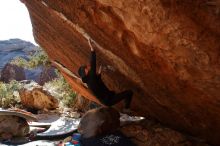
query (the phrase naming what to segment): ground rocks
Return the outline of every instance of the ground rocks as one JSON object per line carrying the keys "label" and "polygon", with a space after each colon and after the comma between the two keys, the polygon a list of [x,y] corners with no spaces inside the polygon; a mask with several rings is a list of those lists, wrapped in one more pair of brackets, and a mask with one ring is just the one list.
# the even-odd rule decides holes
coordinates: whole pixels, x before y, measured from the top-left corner
{"label": "ground rocks", "polygon": [[138,146],[210,146],[204,142],[200,141],[199,139],[195,139],[191,137],[188,137],[174,130],[162,126],[158,123],[153,120],[149,120],[147,119],[137,123],[131,123],[123,126],[119,129],[128,137],[130,137],[133,142]]}
{"label": "ground rocks", "polygon": [[4,67],[1,73],[1,77],[0,80],[3,82],[7,83],[11,81],[12,80],[16,80],[18,81],[25,80],[25,73],[23,68],[13,64],[7,63]]}
{"label": "ground rocks", "polygon": [[48,91],[42,89],[44,88],[40,86],[36,83],[32,82],[24,86],[24,88],[19,91],[20,97],[22,104],[26,107],[40,110],[47,109],[54,109],[58,107],[58,100],[51,95]]}
{"label": "ground rocks", "polygon": [[79,134],[80,133],[81,133],[83,138],[88,138],[103,134],[109,133],[114,131],[118,129],[120,125],[120,119],[119,121],[120,116],[117,110],[107,107],[101,107],[103,108],[99,108],[88,111],[82,118],[78,127]]}
{"label": "ground rocks", "polygon": [[25,119],[21,118],[21,117],[6,115],[0,115],[0,138],[6,139],[10,139],[13,136],[26,136],[29,132],[29,126]]}

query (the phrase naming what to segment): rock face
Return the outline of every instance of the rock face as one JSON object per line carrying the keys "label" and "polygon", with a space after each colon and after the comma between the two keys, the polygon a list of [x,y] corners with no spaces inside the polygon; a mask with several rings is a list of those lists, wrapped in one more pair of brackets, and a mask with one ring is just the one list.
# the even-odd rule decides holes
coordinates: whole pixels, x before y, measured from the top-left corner
{"label": "rock face", "polygon": [[103,107],[101,108],[99,108],[88,111],[81,119],[78,129],[79,133],[83,135],[81,136],[84,138],[88,138],[104,134],[110,133],[118,129],[120,125],[120,115],[117,110],[113,109],[114,108]]}
{"label": "rock face", "polygon": [[31,84],[26,84],[23,89],[22,89],[19,91],[21,102],[24,106],[28,108],[40,110],[47,109],[54,109],[58,107],[58,100],[51,95],[50,93],[45,90],[42,89],[44,88],[40,86],[33,82],[29,83]]}
{"label": "rock face", "polygon": [[[135,95],[132,105],[133,109],[143,115],[150,115],[156,118],[163,123],[177,129],[205,139],[211,143],[219,145],[220,123],[220,57],[220,8],[218,0],[195,0],[191,1],[179,0],[122,0],[118,1],[102,0],[72,0],[67,1],[63,0],[34,0],[30,1],[26,0],[22,0],[26,5],[29,10],[33,26],[35,39],[47,52],[51,60],[57,60],[75,74],[79,66],[88,62],[90,51],[86,39],[91,38],[96,45],[97,57],[97,64],[107,66],[111,69],[103,73],[103,79],[110,89],[118,91],[130,88],[134,91]],[[73,78],[67,78],[74,88],[83,95],[95,101],[94,97],[90,96],[85,88],[81,88],[80,84],[75,83]]]}
{"label": "rock face", "polygon": [[25,72],[23,68],[16,65],[15,65],[8,63],[4,66],[4,67],[1,73],[0,81],[7,83],[11,81],[12,80],[14,80],[21,81],[26,79],[25,74]]}

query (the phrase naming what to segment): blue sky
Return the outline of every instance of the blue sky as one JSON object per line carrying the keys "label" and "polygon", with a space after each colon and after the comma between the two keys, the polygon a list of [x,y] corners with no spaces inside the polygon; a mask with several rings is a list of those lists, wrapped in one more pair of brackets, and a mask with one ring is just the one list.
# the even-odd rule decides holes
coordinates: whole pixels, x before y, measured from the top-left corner
{"label": "blue sky", "polygon": [[35,44],[32,31],[32,27],[27,9],[24,4],[19,1],[21,0],[0,0],[0,40],[5,40],[13,38],[19,38],[23,40],[29,41]]}

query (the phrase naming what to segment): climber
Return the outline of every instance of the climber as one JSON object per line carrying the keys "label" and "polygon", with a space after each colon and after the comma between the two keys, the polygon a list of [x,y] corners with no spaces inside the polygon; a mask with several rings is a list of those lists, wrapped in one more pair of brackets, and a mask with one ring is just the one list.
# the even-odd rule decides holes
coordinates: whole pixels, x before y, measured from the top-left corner
{"label": "climber", "polygon": [[91,42],[90,38],[88,41],[91,51],[90,65],[83,65],[79,68],[78,73],[84,83],[86,83],[88,87],[101,103],[107,106],[112,106],[121,101],[124,100],[125,106],[126,107],[122,110],[125,112],[129,112],[130,110],[130,106],[133,94],[134,93],[130,90],[126,90],[124,91],[119,93],[115,93],[115,92],[108,89],[104,83],[101,78],[101,73],[102,69],[101,65],[97,74],[96,69],[96,54]]}

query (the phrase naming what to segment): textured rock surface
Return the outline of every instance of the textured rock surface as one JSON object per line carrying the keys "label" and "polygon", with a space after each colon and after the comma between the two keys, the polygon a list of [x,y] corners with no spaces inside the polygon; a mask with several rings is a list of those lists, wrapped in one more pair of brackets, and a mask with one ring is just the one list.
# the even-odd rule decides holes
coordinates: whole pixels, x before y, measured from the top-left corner
{"label": "textured rock surface", "polygon": [[55,68],[50,66],[44,66],[41,73],[40,74],[36,81],[39,85],[43,86],[46,82],[52,81],[53,79],[57,78],[57,75],[55,71]]}
{"label": "textured rock surface", "polygon": [[[203,138],[214,144],[220,144],[219,140],[220,130],[220,95],[220,23],[219,2],[216,0],[195,0],[191,1],[181,0],[122,0],[118,1],[102,0],[34,0],[30,1],[26,0],[22,0],[26,5],[29,10],[34,30],[34,35],[36,40],[46,51],[52,60],[57,60],[74,73],[76,73],[79,66],[88,62],[89,48],[86,38],[92,38],[97,45],[96,49],[98,58],[97,63],[107,66],[111,69],[104,73],[103,78],[106,84],[113,90],[119,91],[128,88],[132,88],[135,93],[133,105],[133,109],[144,115],[149,114],[163,123],[178,129]],[[81,94],[94,100],[84,88],[79,88],[73,79],[69,78],[74,89],[81,92]]]}
{"label": "textured rock surface", "polygon": [[12,136],[26,136],[29,132],[29,126],[26,120],[22,118],[16,116],[6,115],[1,115],[0,118],[0,138],[4,138],[4,139],[6,138],[7,140],[7,136],[5,135]]}
{"label": "textured rock surface", "polygon": [[7,83],[8,83],[12,80],[14,80],[21,81],[26,79],[25,74],[25,72],[23,68],[16,65],[15,65],[8,63],[4,66],[4,67],[1,73],[0,81]]}
{"label": "textured rock surface", "polygon": [[25,85],[24,88],[19,91],[21,102],[24,106],[32,109],[36,109],[40,110],[47,109],[54,109],[58,107],[58,103],[59,104],[57,99],[51,95],[48,91],[42,89],[44,88],[42,87],[37,84],[33,82],[30,83]]}
{"label": "textured rock surface", "polygon": [[178,132],[168,128],[166,128],[157,123],[152,120],[148,120],[148,119],[137,123],[133,123],[126,125],[122,126],[120,130],[128,137],[138,146],[211,146],[207,144],[198,139],[192,138],[193,137],[188,137]]}
{"label": "textured rock surface", "polygon": [[120,115],[118,111],[113,108],[106,107],[102,107],[96,109],[90,110],[84,114],[80,121],[78,128],[79,133],[83,135],[81,136],[84,138],[88,138],[96,136],[98,136],[116,131],[119,128],[120,124]]}
{"label": "textured rock surface", "polygon": [[79,95],[77,95],[74,102],[73,109],[76,111],[85,113],[85,112],[94,108],[96,108],[100,106],[100,105],[92,101],[91,101],[84,97]]}

